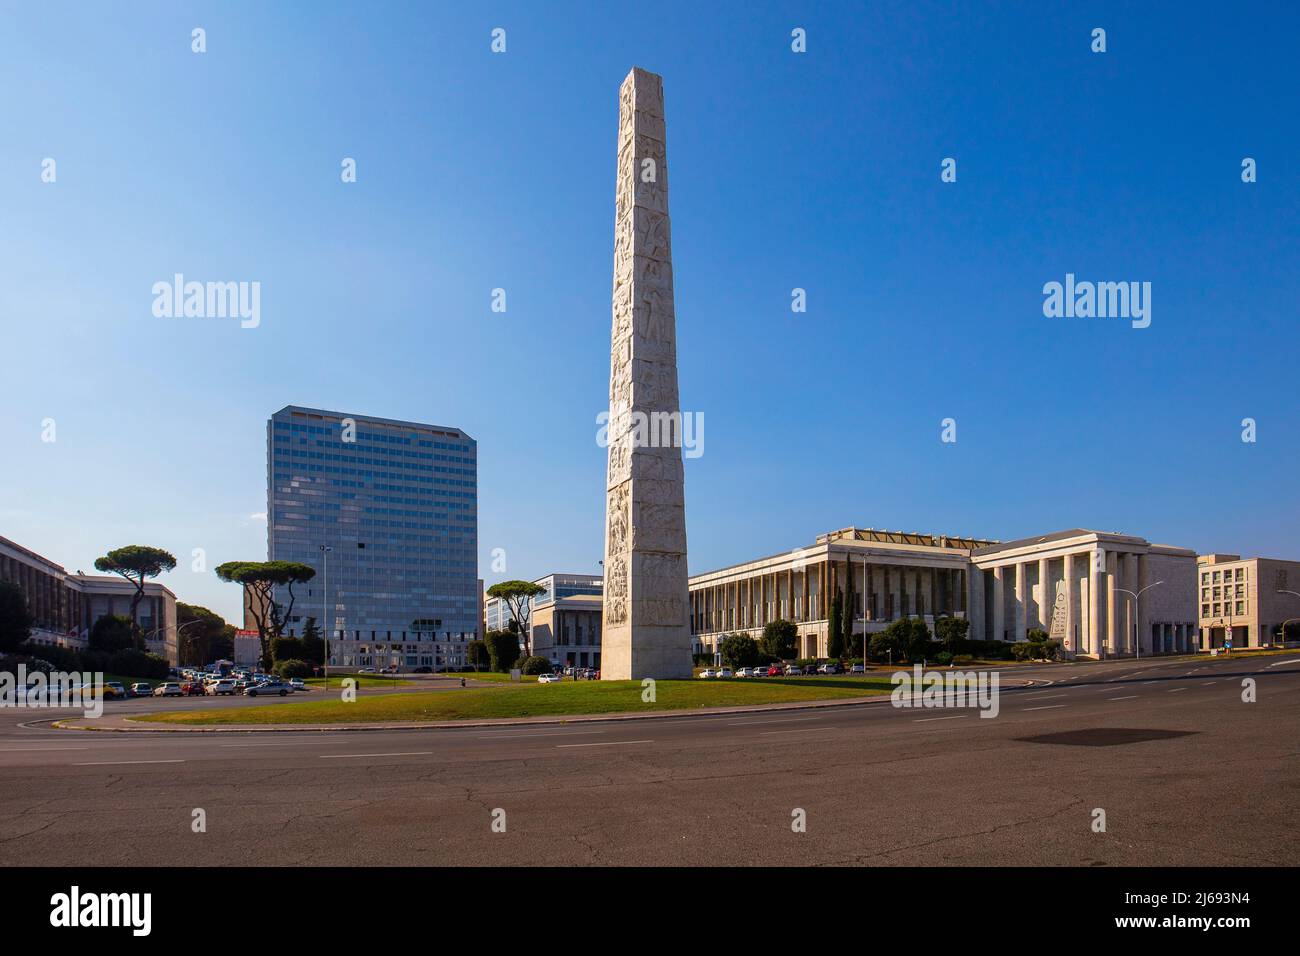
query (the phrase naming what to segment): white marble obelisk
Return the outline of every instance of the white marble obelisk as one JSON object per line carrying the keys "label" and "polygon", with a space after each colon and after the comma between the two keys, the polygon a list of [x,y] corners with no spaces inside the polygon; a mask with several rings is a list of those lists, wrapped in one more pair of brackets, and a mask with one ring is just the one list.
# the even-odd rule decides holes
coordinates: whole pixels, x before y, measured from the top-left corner
{"label": "white marble obelisk", "polygon": [[634,67],[620,87],[610,379],[601,675],[603,679],[690,678],[692,673],[681,435],[675,343],[675,323],[662,81],[660,76]]}

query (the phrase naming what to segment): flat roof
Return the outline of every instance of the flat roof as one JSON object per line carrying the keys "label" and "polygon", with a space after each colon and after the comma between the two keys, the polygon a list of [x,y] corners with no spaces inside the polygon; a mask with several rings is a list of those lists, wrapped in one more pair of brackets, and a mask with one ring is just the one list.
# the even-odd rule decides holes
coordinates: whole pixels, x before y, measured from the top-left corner
{"label": "flat roof", "polygon": [[272,414],[272,418],[279,415],[296,413],[344,418],[352,418],[359,421],[395,427],[437,431],[455,434],[474,441],[464,430],[454,426],[447,426],[436,424],[392,419],[352,412],[345,412],[293,405],[287,405]]}

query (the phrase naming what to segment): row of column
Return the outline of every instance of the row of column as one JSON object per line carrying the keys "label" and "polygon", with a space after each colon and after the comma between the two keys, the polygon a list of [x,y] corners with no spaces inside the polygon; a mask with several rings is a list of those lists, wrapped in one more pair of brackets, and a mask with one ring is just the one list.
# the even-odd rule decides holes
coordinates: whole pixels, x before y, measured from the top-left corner
{"label": "row of column", "polygon": [[738,580],[704,587],[691,592],[692,629],[695,634],[759,628],[776,619],[803,622],[825,620],[836,589],[848,597],[849,576],[853,578],[854,618],[870,621],[888,621],[910,615],[965,614],[967,610],[967,572],[961,568],[921,567],[863,562],[851,560],[820,562],[797,572],[791,568],[752,575]]}
{"label": "row of column", "polygon": [[[1052,636],[1061,638],[1066,648],[1074,653],[1097,654],[1103,649],[1112,654],[1135,653],[1135,635],[1144,653],[1151,653],[1146,597],[1137,597],[1151,584],[1147,554],[1097,550],[1065,554],[1060,560],[1062,566],[1063,598],[1058,616],[1052,564],[1058,559],[1046,557],[997,566],[992,569],[992,607],[988,619],[993,640],[1025,641],[1031,620]],[[1030,584],[1030,565],[1037,565],[1037,594]],[[1086,577],[1077,564],[1085,561]]]}

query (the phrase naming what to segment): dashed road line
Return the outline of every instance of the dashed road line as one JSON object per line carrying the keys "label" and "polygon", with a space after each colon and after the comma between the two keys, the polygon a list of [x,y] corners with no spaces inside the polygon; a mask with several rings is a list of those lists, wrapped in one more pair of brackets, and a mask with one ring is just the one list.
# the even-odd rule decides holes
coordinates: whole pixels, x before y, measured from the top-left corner
{"label": "dashed road line", "polygon": [[410,756],[427,755],[432,755],[432,751],[426,751],[422,752],[399,752],[377,753],[331,755],[317,755],[322,759],[334,759],[357,758]]}
{"label": "dashed road line", "polygon": [[615,746],[620,745],[653,743],[654,741],[650,739],[642,739],[640,740],[618,741],[583,743],[556,745],[557,749],[594,747]]}

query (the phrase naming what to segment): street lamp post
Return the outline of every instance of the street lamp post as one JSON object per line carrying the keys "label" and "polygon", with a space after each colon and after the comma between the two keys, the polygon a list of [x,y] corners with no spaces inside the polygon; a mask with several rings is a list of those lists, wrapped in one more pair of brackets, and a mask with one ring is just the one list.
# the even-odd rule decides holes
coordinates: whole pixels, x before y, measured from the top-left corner
{"label": "street lamp post", "polygon": [[1122,588],[1116,587],[1115,590],[1131,596],[1133,604],[1133,628],[1136,657],[1140,660],[1140,635],[1138,629],[1138,600],[1142,593],[1163,583],[1162,581],[1157,581],[1135,592]]}
{"label": "street lamp post", "polygon": [[329,643],[330,633],[328,587],[328,554],[333,550],[331,546],[320,545],[323,562],[323,583],[322,614],[324,626],[324,652],[323,661],[324,689],[328,690]]}

